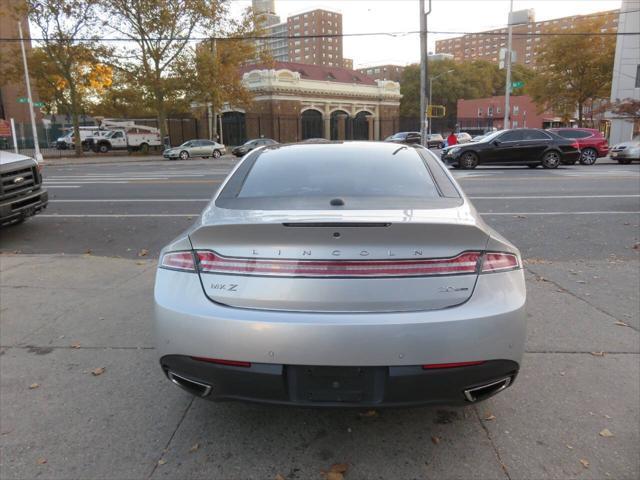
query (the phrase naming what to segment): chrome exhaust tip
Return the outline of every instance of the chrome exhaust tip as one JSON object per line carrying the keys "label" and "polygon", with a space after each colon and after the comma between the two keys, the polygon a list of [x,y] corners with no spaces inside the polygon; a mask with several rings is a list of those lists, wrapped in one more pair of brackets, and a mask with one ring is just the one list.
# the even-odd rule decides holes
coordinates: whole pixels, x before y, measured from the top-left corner
{"label": "chrome exhaust tip", "polygon": [[475,402],[506,389],[512,383],[512,377],[505,377],[505,378],[479,386],[464,390],[464,397],[470,402]]}
{"label": "chrome exhaust tip", "polygon": [[186,391],[190,393],[201,397],[205,397],[211,393],[212,387],[209,385],[190,379],[186,378],[171,371],[167,371],[167,375],[170,380],[175,384]]}

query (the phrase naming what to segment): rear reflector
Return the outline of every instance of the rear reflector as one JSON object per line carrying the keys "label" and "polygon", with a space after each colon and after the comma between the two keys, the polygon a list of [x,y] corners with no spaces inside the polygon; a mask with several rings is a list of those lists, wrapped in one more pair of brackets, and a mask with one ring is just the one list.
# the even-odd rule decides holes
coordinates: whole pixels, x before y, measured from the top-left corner
{"label": "rear reflector", "polygon": [[511,270],[516,269],[520,267],[518,256],[511,253],[487,252],[484,256],[482,268],[482,273],[487,273]]}
{"label": "rear reflector", "polygon": [[358,261],[332,261],[261,259],[224,257],[211,251],[197,251],[201,273],[212,273],[267,276],[306,277],[397,277],[466,274],[477,273],[481,252],[466,252],[450,258],[415,260],[380,260]]}
{"label": "rear reflector", "polygon": [[204,357],[190,357],[194,360],[205,362],[212,363],[229,366],[244,367],[251,367],[251,362],[217,359],[210,358]]}
{"label": "rear reflector", "polygon": [[468,362],[445,363],[437,364],[427,364],[422,366],[423,369],[444,369],[462,367],[480,365],[486,362],[484,361],[470,361]]}
{"label": "rear reflector", "polygon": [[160,265],[161,267],[166,268],[187,271],[195,272],[195,266],[194,259],[193,255],[191,251],[180,251],[176,252],[170,252],[163,255]]}

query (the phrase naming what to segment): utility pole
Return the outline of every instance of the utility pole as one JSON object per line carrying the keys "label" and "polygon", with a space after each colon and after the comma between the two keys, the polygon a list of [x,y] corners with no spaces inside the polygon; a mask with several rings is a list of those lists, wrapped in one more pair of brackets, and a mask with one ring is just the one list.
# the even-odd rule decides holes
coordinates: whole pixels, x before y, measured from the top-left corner
{"label": "utility pole", "polygon": [[42,155],[40,151],[38,138],[35,117],[30,82],[26,53],[24,43],[22,28],[20,22],[18,22],[18,27],[22,54],[24,67],[25,78],[30,116],[36,161],[41,162],[42,160]]}
{"label": "utility pole", "polygon": [[429,9],[425,13],[425,0],[419,0],[420,20],[420,51],[421,59],[420,63],[421,67],[420,78],[420,122],[421,142],[423,146],[427,146],[427,114],[429,93],[428,84],[428,57],[427,34],[427,16],[431,11],[431,0],[429,0]]}
{"label": "utility pole", "polygon": [[507,51],[505,56],[506,70],[505,102],[504,111],[504,124],[503,128],[506,129],[510,128],[510,104],[511,82],[512,45],[512,24],[513,4],[513,0],[510,0],[510,9],[508,19],[508,32]]}

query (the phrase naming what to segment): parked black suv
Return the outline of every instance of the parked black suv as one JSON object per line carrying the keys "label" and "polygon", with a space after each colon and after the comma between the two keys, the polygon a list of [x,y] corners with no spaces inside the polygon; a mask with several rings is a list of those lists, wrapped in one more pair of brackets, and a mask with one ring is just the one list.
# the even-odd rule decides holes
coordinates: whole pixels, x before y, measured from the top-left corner
{"label": "parked black suv", "polygon": [[4,151],[0,151],[0,225],[12,223],[19,223],[28,217],[36,214],[45,209],[48,203],[48,193],[42,186],[42,179],[38,163],[33,158]]}

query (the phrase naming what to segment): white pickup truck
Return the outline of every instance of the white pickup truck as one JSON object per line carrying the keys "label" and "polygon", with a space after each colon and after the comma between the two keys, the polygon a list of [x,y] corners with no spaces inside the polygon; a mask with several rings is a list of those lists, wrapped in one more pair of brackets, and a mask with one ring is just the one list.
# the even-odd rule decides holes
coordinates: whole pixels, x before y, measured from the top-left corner
{"label": "white pickup truck", "polygon": [[86,143],[93,151],[101,153],[106,153],[112,150],[123,150],[148,152],[151,147],[160,147],[162,143],[159,129],[143,125],[138,125],[130,121],[123,122],[109,121],[104,120],[101,125],[101,129],[108,129],[107,133],[101,136],[93,136],[86,139]]}

